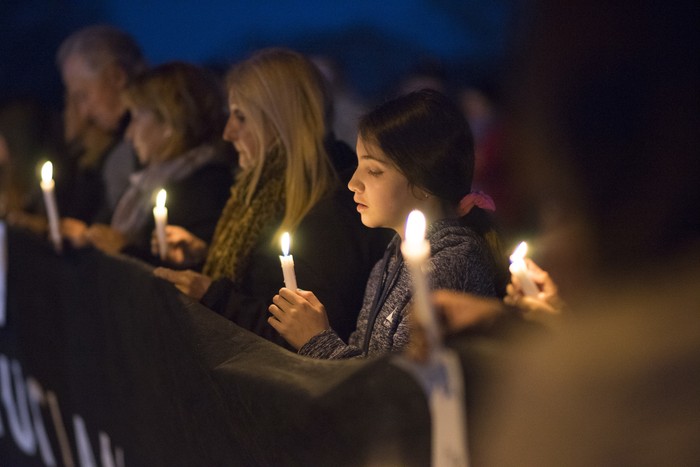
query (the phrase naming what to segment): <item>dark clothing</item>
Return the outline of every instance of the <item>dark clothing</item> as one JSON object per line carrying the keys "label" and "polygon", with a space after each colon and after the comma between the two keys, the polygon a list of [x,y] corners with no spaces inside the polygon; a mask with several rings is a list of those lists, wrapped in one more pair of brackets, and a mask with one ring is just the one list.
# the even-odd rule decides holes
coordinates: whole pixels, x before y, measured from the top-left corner
{"label": "dark clothing", "polygon": [[357,166],[357,158],[354,150],[349,145],[342,141],[336,139],[331,133],[328,137],[325,143],[329,156],[343,186],[347,186]]}
{"label": "dark clothing", "polygon": [[[168,224],[180,226],[208,243],[211,239],[222,209],[230,194],[230,188],[233,181],[231,164],[217,160],[202,167],[184,179],[167,183],[163,187],[167,192]],[[151,239],[155,224],[154,216],[148,216],[148,222],[138,233],[134,235],[132,243],[123,250],[124,253],[137,257],[156,265],[161,264],[159,258],[151,254]],[[174,267],[168,263],[167,267]]]}
{"label": "dark clothing", "polygon": [[[337,359],[377,355],[406,348],[410,337],[408,316],[413,292],[410,274],[399,249],[400,237],[396,235],[389,246],[383,260],[374,267],[368,281],[364,299],[357,323],[357,330],[346,340],[332,328],[315,336],[299,350],[300,354],[316,358]],[[430,289],[446,289],[467,292],[482,296],[496,296],[496,269],[486,241],[471,228],[460,225],[458,219],[444,219],[431,224],[426,233],[431,249],[431,256],[426,268]],[[382,294],[380,300],[374,300],[378,294]],[[326,303],[326,310],[330,312],[330,306]]]}
{"label": "dark clothing", "polygon": [[59,213],[62,217],[69,217],[81,220],[87,224],[93,223],[96,219],[104,204],[104,187],[101,175],[102,165],[104,158],[100,159],[96,164],[88,167],[79,167],[77,158],[72,157],[58,163],[56,171],[56,194]]}
{"label": "dark clothing", "polygon": [[[129,122],[128,112],[122,119],[112,141],[103,152],[96,162],[87,167],[80,167],[81,150],[75,150],[63,162],[59,162],[59,166],[56,171],[56,196],[60,216],[79,219],[89,225],[96,222],[108,223],[112,215],[115,205],[108,196],[108,191],[115,192],[124,189],[128,184],[128,176],[137,167],[137,159],[133,149],[129,143],[124,140],[125,132]],[[115,165],[115,160],[121,160],[119,174],[108,173],[109,168]],[[107,166],[107,160],[112,162]]]}
{"label": "dark clothing", "polygon": [[[387,232],[380,229],[368,229],[362,225],[352,200],[352,193],[341,187],[331,195],[319,202],[304,218],[292,235],[291,253],[294,259],[298,288],[312,291],[326,307],[330,324],[345,339],[354,330],[365,284],[371,268],[380,257],[388,240]],[[279,257],[281,253],[280,246],[271,244],[276,226],[266,233],[253,252],[248,271],[243,275],[240,286],[235,289],[232,282],[225,278],[214,281],[202,299],[202,303],[246,329],[289,348],[283,338],[267,323],[268,307],[272,302],[272,298],[284,285]]]}

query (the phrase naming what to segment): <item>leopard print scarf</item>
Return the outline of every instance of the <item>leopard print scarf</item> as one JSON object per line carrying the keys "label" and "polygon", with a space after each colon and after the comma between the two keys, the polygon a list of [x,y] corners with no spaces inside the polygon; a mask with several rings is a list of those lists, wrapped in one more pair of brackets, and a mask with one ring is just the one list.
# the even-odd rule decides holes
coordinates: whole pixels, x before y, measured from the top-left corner
{"label": "leopard print scarf", "polygon": [[278,150],[268,154],[255,192],[249,204],[245,203],[249,175],[239,180],[231,189],[231,195],[225,206],[219,219],[203,270],[204,274],[209,276],[215,280],[224,277],[231,279],[235,284],[240,282],[248,269],[252,252],[262,239],[263,234],[280,222],[283,216],[285,205],[285,175],[286,161],[283,153]]}

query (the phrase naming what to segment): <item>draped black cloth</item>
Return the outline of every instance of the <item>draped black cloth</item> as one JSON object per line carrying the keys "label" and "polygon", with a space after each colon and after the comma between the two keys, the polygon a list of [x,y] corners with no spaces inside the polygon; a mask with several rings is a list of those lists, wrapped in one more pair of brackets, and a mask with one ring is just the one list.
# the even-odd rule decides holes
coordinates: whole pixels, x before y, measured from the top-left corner
{"label": "draped black cloth", "polygon": [[51,455],[58,466],[69,457],[78,465],[87,457],[104,466],[104,455],[125,466],[258,465],[349,465],[383,463],[426,466],[430,458],[430,420],[426,399],[414,379],[385,358],[348,362],[319,361],[298,356],[241,328],[178,293],[171,285],[152,276],[149,268],[136,260],[106,256],[96,250],[66,250],[61,256],[54,253],[47,241],[8,227],[7,307],[0,335],[0,459],[3,465],[23,466],[44,465]]}

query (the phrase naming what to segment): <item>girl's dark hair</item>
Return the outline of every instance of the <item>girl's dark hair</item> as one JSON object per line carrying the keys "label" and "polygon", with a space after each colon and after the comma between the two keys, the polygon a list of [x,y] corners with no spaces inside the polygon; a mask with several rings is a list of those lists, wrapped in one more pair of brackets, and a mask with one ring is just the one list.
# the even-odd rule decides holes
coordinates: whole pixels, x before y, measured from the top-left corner
{"label": "girl's dark hair", "polygon": [[438,91],[425,89],[420,91],[410,93],[384,103],[363,117],[359,124],[359,133],[364,140],[377,146],[391,159],[412,185],[417,186],[455,207],[462,198],[470,192],[474,168],[474,144],[472,135],[465,117],[455,103]]}
{"label": "girl's dark hair", "polygon": [[[447,205],[456,208],[462,198],[471,192],[475,158],[473,137],[466,118],[459,108],[450,98],[435,90],[425,89],[404,95],[382,104],[362,118],[359,123],[359,133],[363,140],[379,148],[396,166],[414,187],[419,187],[444,201]],[[472,228],[487,240],[496,265],[498,279],[497,284],[499,292],[504,292],[508,277],[505,261],[493,221],[487,213],[475,206],[462,220],[462,224]]]}

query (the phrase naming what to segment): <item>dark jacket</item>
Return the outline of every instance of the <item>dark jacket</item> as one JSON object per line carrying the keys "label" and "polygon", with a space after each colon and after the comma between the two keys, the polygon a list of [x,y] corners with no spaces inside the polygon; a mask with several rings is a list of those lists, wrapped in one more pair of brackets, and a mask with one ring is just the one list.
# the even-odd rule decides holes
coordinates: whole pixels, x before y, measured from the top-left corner
{"label": "dark jacket", "polygon": [[[387,233],[381,229],[369,229],[363,226],[356,211],[351,192],[340,187],[336,192],[319,202],[304,218],[292,235],[292,250],[298,287],[313,292],[326,307],[330,324],[345,338],[354,330],[365,284],[371,268],[380,257],[388,241]],[[271,244],[275,229],[270,229],[253,251],[249,269],[238,287],[226,278],[214,281],[201,301],[205,305],[246,329],[289,348],[285,341],[266,321],[269,316],[268,307],[272,302],[272,298],[284,284],[279,257],[281,253],[280,246]]]}
{"label": "dark jacket", "polygon": [[108,224],[114,210],[115,203],[113,197],[123,192],[128,183],[128,177],[137,167],[138,161],[132,146],[126,141],[124,137],[130,118],[128,111],[122,118],[117,129],[112,137],[111,141],[94,164],[88,167],[81,167],[79,163],[82,150],[78,147],[71,148],[66,158],[58,163],[58,167],[56,171],[56,194],[59,212],[62,217],[70,217],[78,219],[88,224],[99,222]]}
{"label": "dark jacket", "polygon": [[[233,182],[231,165],[221,161],[216,161],[203,166],[185,179],[164,184],[164,188],[167,192],[168,224],[180,226],[208,243],[211,239],[222,210],[230,194],[230,188]],[[160,259],[151,253],[151,239],[155,224],[153,216],[149,216],[147,224],[134,236],[135,240],[129,245],[123,249],[123,253],[137,257],[155,265],[160,265]],[[174,267],[168,263],[167,267]]]}

